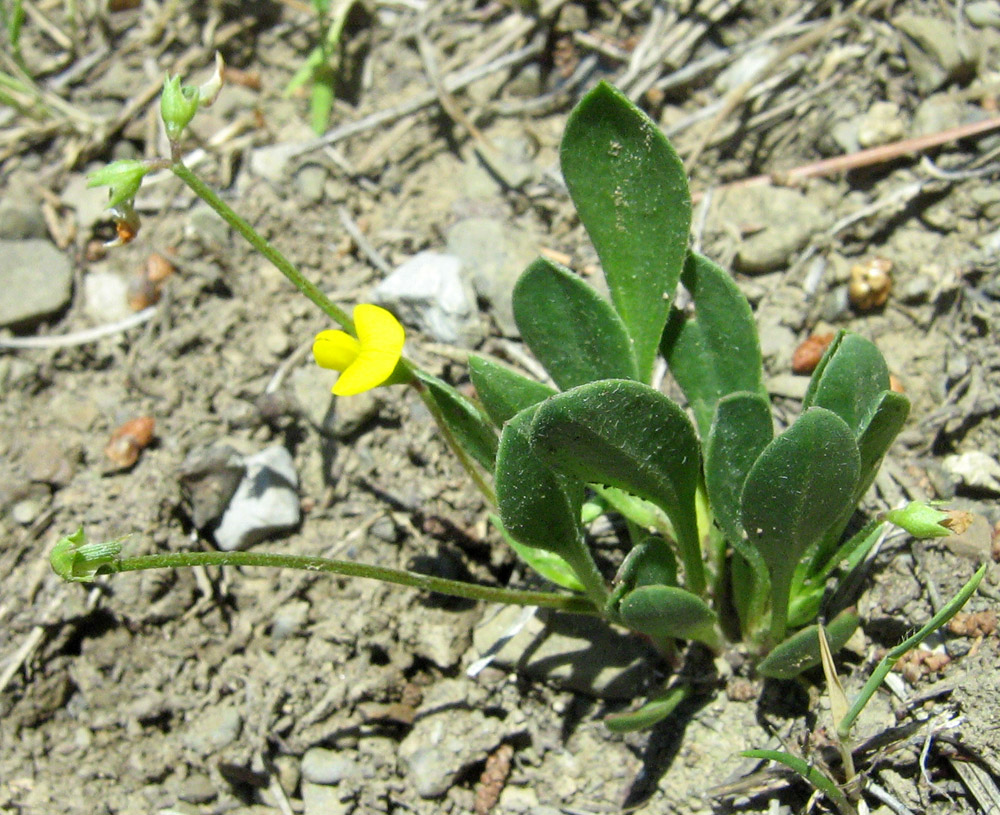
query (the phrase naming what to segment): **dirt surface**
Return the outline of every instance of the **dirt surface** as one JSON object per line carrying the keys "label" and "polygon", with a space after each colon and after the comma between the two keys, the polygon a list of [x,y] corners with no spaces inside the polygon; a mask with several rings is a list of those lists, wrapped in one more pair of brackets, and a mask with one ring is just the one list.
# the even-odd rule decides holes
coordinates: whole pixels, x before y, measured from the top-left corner
{"label": "dirt surface", "polygon": [[[157,252],[175,266],[151,320],[81,345],[0,350],[0,813],[60,813],[533,813],[804,811],[809,790],[759,766],[737,751],[786,745],[817,760],[829,760],[826,704],[816,684],[760,683],[736,653],[716,664],[695,653],[687,662],[706,690],[653,732],[611,736],[601,718],[662,678],[664,669],[627,636],[620,664],[606,665],[571,631],[531,667],[499,659],[472,679],[465,674],[495,610],[368,583],[294,573],[202,570],[125,575],[90,586],[65,585],[50,573],[45,554],[56,539],[82,525],[95,541],[127,534],[130,553],[213,547],[194,527],[180,485],[186,460],[220,442],[246,455],[280,444],[293,453],[302,523],[255,549],[345,557],[495,584],[533,585],[487,524],[485,508],[443,446],[419,400],[395,387],[329,408],[329,377],[301,353],[325,318],[172,177],[150,179],[136,203],[145,223],[135,242],[103,254],[94,244],[110,237],[100,191],[85,190],[83,174],[111,158],[155,157],[165,150],[148,89],[179,65],[201,82],[217,45],[234,71],[218,102],[194,122],[190,161],[241,213],[345,306],[361,301],[388,270],[423,250],[477,249],[479,310],[452,344],[411,330],[408,349],[422,365],[462,386],[469,347],[524,365],[502,298],[527,258],[547,250],[587,276],[598,267],[558,176],[557,143],[572,103],[601,77],[634,95],[694,163],[695,240],[705,253],[732,268],[756,309],[778,416],[795,417],[807,378],[791,374],[792,352],[809,334],[848,327],[877,342],[913,404],[910,420],[864,506],[871,513],[911,498],[946,498],[997,523],[1000,363],[994,329],[1000,320],[1000,195],[995,186],[999,136],[989,133],[811,180],[794,187],[727,187],[731,182],[921,135],[987,119],[997,109],[1000,3],[862,2],[855,11],[776,0],[543,4],[539,14],[499,2],[377,2],[348,22],[342,92],[325,145],[310,142],[307,99],[281,92],[316,40],[317,28],[300,3],[211,3],[74,5],[31,3],[22,53],[43,97],[22,109],[0,108],[4,257],[40,238],[70,263],[72,294],[53,316],[16,325],[6,338],[56,338],[127,317],[120,287]],[[998,637],[987,616],[939,638],[860,718],[858,740],[884,736],[864,757],[878,788],[914,813],[981,813],[967,767],[1000,772]],[[887,539],[859,603],[865,623],[840,664],[853,692],[885,648],[932,614],[991,553],[989,531],[949,547]],[[847,300],[852,265],[888,259],[894,286],[886,305],[862,312]],[[115,467],[103,451],[115,427],[142,415],[155,419],[154,438],[131,467]],[[987,612],[997,597],[1000,570],[994,567],[966,611]],[[459,89],[452,79],[497,59],[502,64]],[[102,279],[118,299],[95,294]]]}

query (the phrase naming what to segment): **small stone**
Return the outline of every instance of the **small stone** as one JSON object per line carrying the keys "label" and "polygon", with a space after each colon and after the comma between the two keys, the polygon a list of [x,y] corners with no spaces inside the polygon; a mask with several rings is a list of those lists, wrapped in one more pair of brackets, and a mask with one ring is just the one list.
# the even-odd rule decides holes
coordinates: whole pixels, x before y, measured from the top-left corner
{"label": "small stone", "polygon": [[181,800],[194,804],[202,804],[213,800],[217,795],[217,791],[210,777],[202,773],[195,772],[188,776],[180,785],[178,796]]}
{"label": "small stone", "polygon": [[996,494],[1000,494],[1000,463],[980,449],[968,452],[946,456],[941,462],[943,469],[959,483],[967,488],[982,490]]}
{"label": "small stone", "polygon": [[91,171],[99,169],[105,165],[96,163],[89,166],[85,173],[74,173],[68,180],[60,196],[62,203],[75,211],[78,228],[81,234],[90,235],[97,224],[111,220],[108,210],[108,187],[88,187],[86,174]]}
{"label": "small stone", "polygon": [[185,744],[200,755],[210,755],[216,753],[236,740],[240,733],[243,723],[242,718],[238,711],[233,708],[218,708],[211,710],[193,722],[183,739]]}
{"label": "small stone", "polygon": [[792,374],[782,373],[769,378],[766,383],[767,390],[770,395],[802,401],[807,391],[810,380],[806,377]]}
{"label": "small stone", "polygon": [[518,71],[504,86],[507,92],[512,96],[524,98],[534,98],[542,92],[542,82],[541,69],[537,62],[531,62]]}
{"label": "small stone", "polygon": [[311,604],[304,600],[286,602],[276,610],[272,618],[270,633],[273,639],[280,640],[293,636],[302,632],[308,619]]}
{"label": "small stone", "polygon": [[816,203],[801,192],[783,187],[765,186],[752,186],[728,190],[720,195],[715,221],[747,233],[738,243],[735,264],[738,270],[750,274],[759,274],[777,270],[787,266],[793,256],[807,244],[811,236],[825,226],[828,214]]}
{"label": "small stone", "polygon": [[297,489],[298,478],[291,455],[284,446],[275,445],[243,460],[246,472],[213,535],[217,546],[224,551],[241,549],[279,533],[291,530],[300,522],[301,512]]}
{"label": "small stone", "polygon": [[531,142],[523,137],[511,137],[497,136],[492,140],[495,148],[477,148],[476,153],[489,170],[500,180],[506,189],[519,190],[538,176],[538,169],[534,163],[534,148]]}
{"label": "small stone", "polygon": [[[548,682],[598,698],[630,700],[642,695],[651,676],[650,666],[655,663],[656,657],[651,648],[637,636],[617,630],[600,621],[552,614],[542,611],[530,619],[516,634],[505,641],[493,657],[495,667],[515,670],[531,678]],[[522,610],[516,607],[497,607],[487,610],[473,634],[473,646],[478,656],[484,655],[507,637],[519,621]],[[581,653],[593,655],[592,659],[580,660]]]}
{"label": "small stone", "polygon": [[861,148],[867,148],[887,144],[901,139],[905,136],[906,128],[899,105],[886,101],[876,101],[858,123],[857,136],[858,143]]}
{"label": "small stone", "polygon": [[[11,240],[43,239],[47,237],[47,228],[41,208],[36,201],[26,196],[9,194],[6,198],[0,202],[0,239]],[[8,187],[8,192],[13,188]]]}
{"label": "small stone", "polygon": [[967,3],[964,7],[965,14],[969,21],[974,25],[981,28],[987,27],[1000,28],[1000,3],[995,0],[981,0],[978,2]]}
{"label": "small stone", "polygon": [[68,484],[74,475],[75,465],[79,458],[79,450],[69,453],[57,442],[50,438],[43,438],[33,441],[24,454],[23,463],[27,477],[32,481],[44,483],[57,487],[62,487]]}
{"label": "small stone", "polygon": [[10,512],[12,519],[17,523],[23,526],[29,526],[42,514],[49,504],[51,499],[50,490],[44,485],[36,484],[28,487],[25,494],[16,500],[11,507]]}
{"label": "small stone", "polygon": [[295,173],[294,182],[299,195],[304,201],[315,204],[322,202],[324,195],[324,190],[328,174],[327,169],[321,165],[309,163],[303,166]]}
{"label": "small stone", "polygon": [[516,337],[519,332],[514,318],[511,297],[514,286],[524,270],[538,255],[537,240],[529,233],[497,219],[474,217],[460,220],[447,231],[447,246],[449,253],[461,259],[462,274],[469,279],[477,295],[489,305],[491,313],[505,336]]}
{"label": "small stone", "polygon": [[83,277],[84,305],[85,312],[92,320],[99,324],[118,321],[128,316],[131,312],[128,303],[128,283],[118,274],[105,271],[90,271]]}
{"label": "small stone", "polygon": [[302,797],[305,815],[347,815],[355,809],[352,801],[342,801],[340,791],[335,787],[303,781],[302,786]]}
{"label": "small stone", "polygon": [[415,326],[440,342],[474,345],[482,338],[476,317],[475,299],[470,286],[463,282],[460,272],[462,263],[458,257],[429,251],[424,251],[407,260],[373,290],[373,301],[394,311],[403,324]]}
{"label": "small stone", "polygon": [[4,292],[0,300],[0,327],[28,328],[66,307],[70,303],[72,282],[72,268],[69,258],[47,240],[31,239],[19,241],[0,240],[0,291]]}
{"label": "small stone", "polygon": [[938,18],[911,14],[902,14],[893,19],[893,23],[899,33],[904,55],[916,82],[919,91],[923,96],[934,91],[953,81],[970,81],[976,74],[978,59],[975,40],[966,36],[960,37],[955,27]]}
{"label": "small stone", "polygon": [[534,790],[529,787],[515,786],[507,786],[502,791],[499,801],[499,810],[503,813],[528,813],[535,815],[538,808],[538,797]]}
{"label": "small stone", "polygon": [[203,530],[221,518],[246,472],[242,456],[230,446],[220,444],[201,450],[191,451],[181,466],[178,474],[182,493],[187,504],[193,524],[198,530]]}
{"label": "small stone", "polygon": [[329,429],[334,437],[342,439],[350,438],[362,430],[377,418],[381,408],[384,403],[380,395],[372,391],[367,391],[353,396],[336,399],[332,418],[328,420]]}
{"label": "small stone", "polygon": [[185,231],[186,236],[197,241],[203,246],[222,248],[229,244],[230,229],[226,223],[213,209],[206,204],[199,204],[194,207],[188,215]]}
{"label": "small stone", "polygon": [[342,751],[316,747],[307,750],[302,759],[301,769],[303,779],[318,784],[332,785],[340,783],[344,779],[357,777],[361,774],[356,758]]}
{"label": "small stone", "polygon": [[913,115],[910,135],[916,137],[936,133],[957,126],[971,123],[985,117],[984,111],[968,104],[947,93],[931,94],[919,103]]}

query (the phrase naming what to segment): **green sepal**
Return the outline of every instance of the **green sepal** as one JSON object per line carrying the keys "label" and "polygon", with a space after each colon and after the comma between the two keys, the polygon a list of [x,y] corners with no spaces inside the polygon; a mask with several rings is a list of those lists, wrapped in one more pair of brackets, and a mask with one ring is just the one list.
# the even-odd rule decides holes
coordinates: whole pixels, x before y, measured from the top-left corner
{"label": "green sepal", "polygon": [[160,111],[168,139],[172,142],[176,142],[180,140],[185,129],[196,114],[201,102],[201,96],[198,88],[194,86],[182,85],[180,75],[171,77],[168,73],[165,78],[160,101]]}
{"label": "green sepal", "polygon": [[87,187],[106,186],[110,187],[108,207],[116,207],[125,202],[134,199],[140,188],[144,177],[150,170],[149,166],[143,161],[128,159],[122,159],[113,162],[87,175]]}
{"label": "green sepal", "polygon": [[924,539],[949,536],[954,532],[942,523],[952,518],[950,514],[942,511],[925,502],[912,501],[904,507],[886,512],[884,519],[902,528],[915,538]]}
{"label": "green sepal", "polygon": [[75,532],[59,540],[53,547],[50,553],[50,566],[62,579],[72,582],[91,582],[102,573],[102,568],[119,557],[124,537],[105,542],[88,543],[82,526]]}
{"label": "green sepal", "polygon": [[546,385],[523,376],[508,368],[476,355],[470,355],[468,362],[470,377],[479,399],[488,415],[498,428],[502,428],[503,424],[519,412],[555,394],[555,390]]}
{"label": "green sepal", "polygon": [[640,380],[649,381],[657,350],[686,254],[691,215],[690,195],[683,165],[675,150],[652,121],[621,92],[602,81],[581,100],[570,114],[561,144],[561,165],[569,193],[600,259],[613,303],[632,339]]}
{"label": "green sepal", "polygon": [[629,336],[624,324],[612,306],[594,289],[571,271],[545,258],[539,258],[528,266],[514,287],[512,298],[513,313],[522,338],[559,387],[565,389],[603,379],[639,378]]}
{"label": "green sepal", "polygon": [[[819,665],[821,660],[818,633],[819,626],[814,624],[797,631],[772,649],[764,660],[757,664],[756,671],[763,676],[778,679],[792,679],[803,672]],[[834,653],[843,647],[860,623],[860,618],[852,608],[843,611],[824,627],[830,647]]]}

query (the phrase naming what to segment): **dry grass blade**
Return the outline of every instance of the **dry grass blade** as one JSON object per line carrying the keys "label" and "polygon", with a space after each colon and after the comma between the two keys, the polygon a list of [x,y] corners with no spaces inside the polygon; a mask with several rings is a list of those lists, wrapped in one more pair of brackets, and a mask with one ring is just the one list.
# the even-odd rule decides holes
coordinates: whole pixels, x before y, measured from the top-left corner
{"label": "dry grass blade", "polygon": [[993,815],[1000,812],[1000,790],[990,773],[976,763],[950,758],[949,762],[985,815]]}

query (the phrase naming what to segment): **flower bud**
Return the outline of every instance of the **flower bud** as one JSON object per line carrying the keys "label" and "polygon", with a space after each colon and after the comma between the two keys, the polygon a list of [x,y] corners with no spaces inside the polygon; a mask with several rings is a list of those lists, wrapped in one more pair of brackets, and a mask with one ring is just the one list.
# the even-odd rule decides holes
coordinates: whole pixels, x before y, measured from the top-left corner
{"label": "flower bud", "polygon": [[161,99],[161,114],[168,139],[172,142],[176,142],[180,140],[184,130],[196,113],[200,103],[200,94],[199,89],[192,86],[182,85],[179,76],[170,77],[168,74],[165,79]]}
{"label": "flower bud", "polygon": [[92,582],[97,575],[102,573],[102,569],[116,559],[122,550],[121,539],[97,543],[88,543],[84,532],[81,527],[76,532],[61,539],[53,548],[50,554],[50,562],[53,569],[64,580],[75,582]]}
{"label": "flower bud", "polygon": [[89,174],[87,180],[87,187],[110,186],[109,207],[116,207],[135,198],[144,177],[150,170],[149,166],[144,162],[138,160],[127,159],[114,161],[102,168]]}
{"label": "flower bud", "polygon": [[904,529],[916,538],[921,539],[947,536],[953,534],[948,524],[952,517],[950,513],[939,510],[929,504],[921,502],[911,502],[904,507],[887,512],[884,517],[890,522]]}

